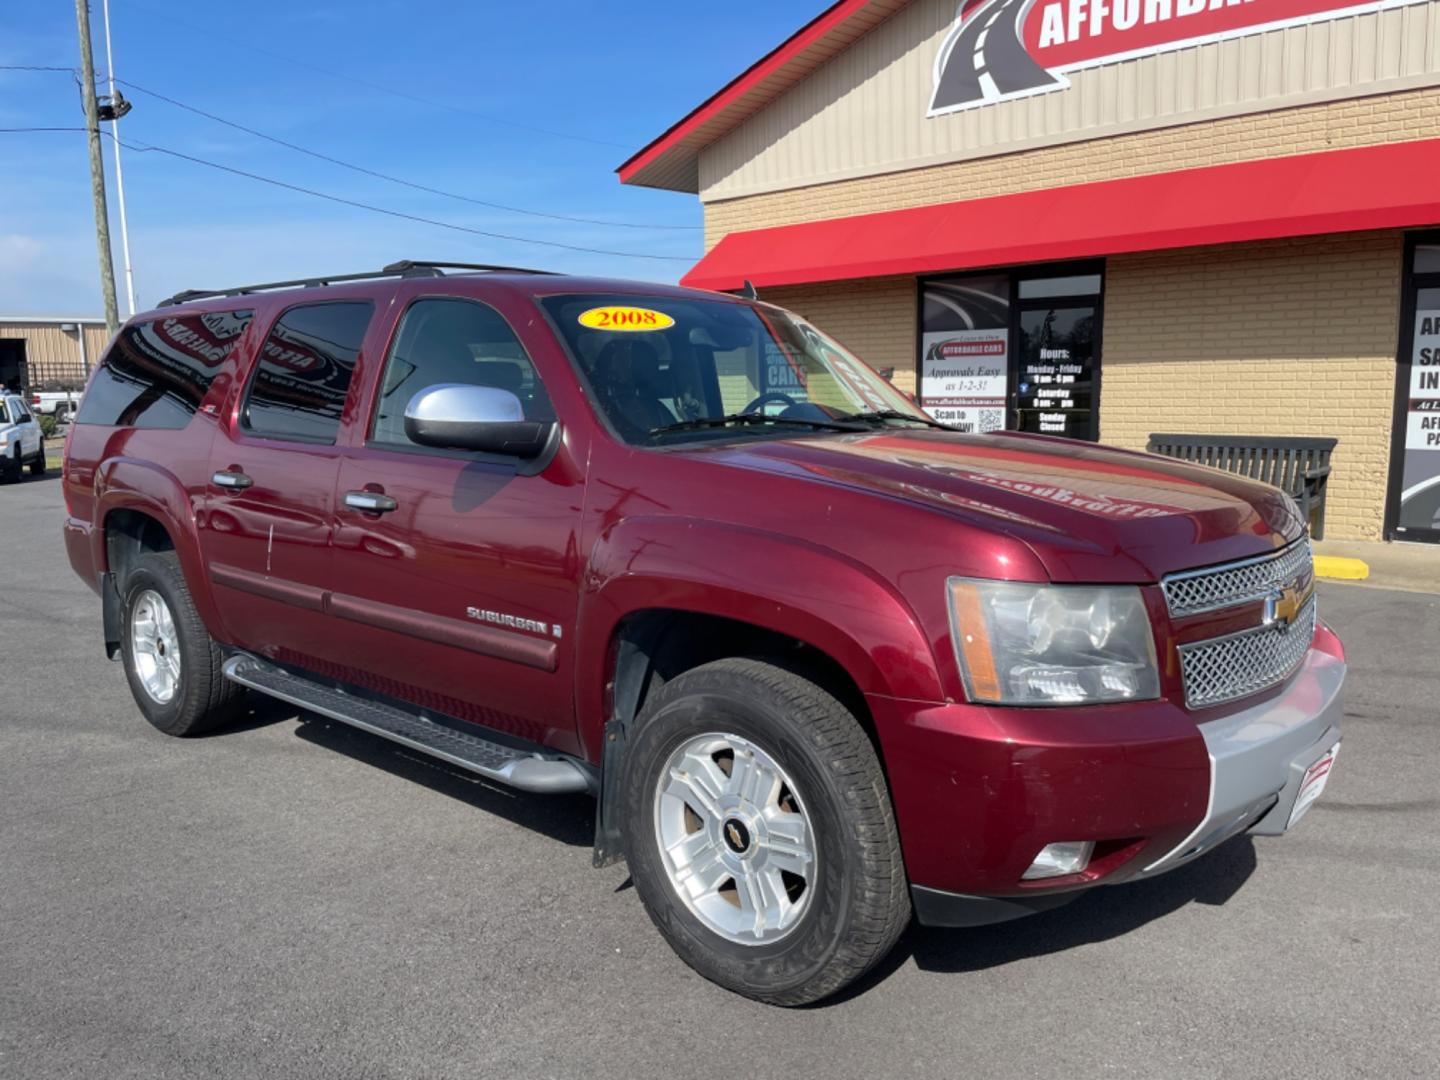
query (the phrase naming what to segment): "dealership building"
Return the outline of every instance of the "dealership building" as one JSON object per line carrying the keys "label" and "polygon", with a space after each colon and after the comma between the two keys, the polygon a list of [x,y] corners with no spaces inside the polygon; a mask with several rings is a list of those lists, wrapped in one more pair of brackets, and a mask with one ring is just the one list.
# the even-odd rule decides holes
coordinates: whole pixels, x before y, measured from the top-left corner
{"label": "dealership building", "polygon": [[1327,538],[1440,541],[1440,1],[1349,3],[1344,0],[970,0],[841,0],[624,163],[622,182],[698,194],[705,210],[706,254],[683,279],[687,285],[736,292],[752,282],[761,296],[803,314],[883,370],[937,417],[975,431],[1012,428],[1144,448],[1152,433],[1336,437],[1326,515]]}
{"label": "dealership building", "polygon": [[23,389],[82,389],[91,368],[101,355],[108,341],[105,323],[101,318],[69,316],[0,315],[0,388],[18,383]]}

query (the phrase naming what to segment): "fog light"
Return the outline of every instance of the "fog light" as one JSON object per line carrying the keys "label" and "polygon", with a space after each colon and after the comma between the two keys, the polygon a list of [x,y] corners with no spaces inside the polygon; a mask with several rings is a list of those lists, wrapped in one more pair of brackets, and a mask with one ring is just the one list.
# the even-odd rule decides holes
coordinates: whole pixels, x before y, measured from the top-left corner
{"label": "fog light", "polygon": [[1045,847],[1022,876],[1022,880],[1033,880],[1066,876],[1083,872],[1089,864],[1094,848],[1094,841],[1052,843]]}

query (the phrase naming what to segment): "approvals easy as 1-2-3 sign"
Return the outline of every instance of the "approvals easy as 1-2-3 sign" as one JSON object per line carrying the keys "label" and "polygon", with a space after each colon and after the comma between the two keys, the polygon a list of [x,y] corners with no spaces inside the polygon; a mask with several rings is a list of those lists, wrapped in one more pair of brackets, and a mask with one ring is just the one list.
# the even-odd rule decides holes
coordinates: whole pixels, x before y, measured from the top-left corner
{"label": "approvals easy as 1-2-3 sign", "polygon": [[1100,64],[1285,27],[1403,6],[1425,0],[1373,0],[1365,4],[1350,0],[965,0],[952,30],[943,42],[935,66],[935,89],[928,115],[934,116],[1011,99],[1068,88],[1067,73]]}

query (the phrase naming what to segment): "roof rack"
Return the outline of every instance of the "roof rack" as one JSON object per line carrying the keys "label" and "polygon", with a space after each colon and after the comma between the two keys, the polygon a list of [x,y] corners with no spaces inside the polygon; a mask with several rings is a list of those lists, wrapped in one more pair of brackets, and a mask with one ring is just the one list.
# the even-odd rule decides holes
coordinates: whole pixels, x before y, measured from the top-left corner
{"label": "roof rack", "polygon": [[556,275],[556,271],[504,265],[433,261],[402,260],[385,267],[385,273],[397,273],[403,276],[426,276],[417,272],[427,270],[441,271],[449,269],[483,272],[529,274],[534,275]]}
{"label": "roof rack", "polygon": [[162,301],[158,306],[163,307],[184,304],[195,300],[246,295],[258,292],[297,288],[313,288],[350,282],[398,277],[444,277],[444,269],[487,272],[537,274],[553,274],[553,271],[499,265],[401,260],[376,271],[262,283],[215,290],[184,290]]}

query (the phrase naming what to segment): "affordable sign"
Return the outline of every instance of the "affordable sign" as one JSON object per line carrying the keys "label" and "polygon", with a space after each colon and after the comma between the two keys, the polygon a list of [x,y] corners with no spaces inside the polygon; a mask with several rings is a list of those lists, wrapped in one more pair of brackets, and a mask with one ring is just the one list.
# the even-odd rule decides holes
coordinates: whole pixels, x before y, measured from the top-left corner
{"label": "affordable sign", "polygon": [[1068,72],[1169,50],[1292,26],[1383,10],[1426,0],[1375,0],[1358,4],[1350,0],[967,0],[941,48],[935,67],[935,89],[928,115],[932,116],[1069,87]]}

